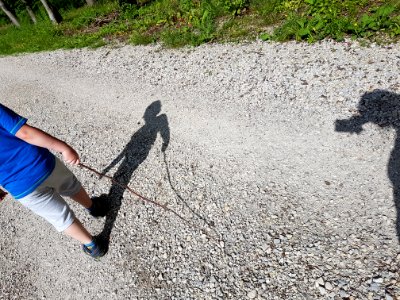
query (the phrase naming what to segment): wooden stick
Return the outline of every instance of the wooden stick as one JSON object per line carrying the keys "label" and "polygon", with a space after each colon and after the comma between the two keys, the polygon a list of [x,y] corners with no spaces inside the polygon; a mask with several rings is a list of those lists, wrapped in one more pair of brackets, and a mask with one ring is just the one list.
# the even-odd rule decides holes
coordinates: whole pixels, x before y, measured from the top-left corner
{"label": "wooden stick", "polygon": [[129,187],[121,184],[113,178],[105,174],[103,174],[93,168],[86,165],[82,163],[79,163],[79,166],[88,170],[96,174],[101,177],[105,177],[112,181],[115,185],[116,184],[121,187],[128,190],[131,193],[139,198],[144,202],[148,202],[159,207],[160,207],[166,211],[173,213],[176,216],[187,224],[188,226],[201,231],[209,237],[214,240],[216,240],[214,237],[210,236],[208,232],[201,228],[193,224],[183,217],[178,213],[172,209],[166,206],[168,205],[161,204],[153,200],[147,198],[141,195]]}

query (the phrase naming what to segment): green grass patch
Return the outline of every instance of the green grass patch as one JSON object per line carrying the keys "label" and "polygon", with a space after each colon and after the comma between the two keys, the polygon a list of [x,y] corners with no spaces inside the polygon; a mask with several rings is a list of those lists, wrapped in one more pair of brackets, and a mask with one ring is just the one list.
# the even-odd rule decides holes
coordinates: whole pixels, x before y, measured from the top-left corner
{"label": "green grass patch", "polygon": [[119,16],[118,15],[119,6],[115,3],[111,2],[111,3],[100,4],[92,7],[87,7],[87,6],[80,8],[68,11],[66,11],[64,17],[63,15],[64,20],[60,27],[67,27],[73,29],[80,29],[89,26],[99,20],[105,19],[105,17],[110,16],[107,20],[111,19],[115,16]]}
{"label": "green grass patch", "polygon": [[281,2],[277,10],[285,15],[285,22],[275,30],[274,35],[270,38],[280,41],[284,41],[294,39],[312,42],[328,38],[340,41],[347,36],[358,38],[372,38],[384,35],[397,40],[400,33],[400,7],[398,3],[389,1],[373,1],[363,0],[359,1],[347,0],[343,1],[335,0],[286,0]]}
{"label": "green grass patch", "polygon": [[49,22],[43,8],[37,12],[38,24],[32,25],[24,11],[18,15],[22,25],[20,29],[4,23],[4,18],[0,18],[0,54],[6,54],[81,47],[95,47],[116,41],[128,42],[136,45],[159,42],[168,47],[195,46],[205,43],[214,42],[239,41],[257,39],[283,41],[293,40],[313,42],[327,38],[340,41],[347,37],[389,42],[398,41],[400,34],[400,0],[358,0],[210,0],[142,0],[135,5],[129,4],[119,5],[117,1],[104,0],[95,6],[61,11],[64,20],[61,24],[54,26]]}

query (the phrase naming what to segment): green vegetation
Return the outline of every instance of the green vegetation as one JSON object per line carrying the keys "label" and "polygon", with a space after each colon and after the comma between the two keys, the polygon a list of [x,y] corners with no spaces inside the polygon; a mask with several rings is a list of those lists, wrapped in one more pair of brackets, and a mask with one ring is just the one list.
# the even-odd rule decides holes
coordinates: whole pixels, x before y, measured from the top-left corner
{"label": "green vegetation", "polygon": [[292,39],[301,40],[305,40],[312,42],[326,38],[331,38],[337,40],[343,40],[345,36],[349,36],[361,38],[394,38],[399,36],[400,32],[400,18],[399,13],[400,5],[394,1],[374,1],[362,0],[358,1],[320,0],[286,0],[281,3],[278,9],[285,14],[286,17],[284,22],[275,32],[274,38],[281,41]]}
{"label": "green vegetation", "polygon": [[100,1],[94,6],[86,6],[84,1],[75,0],[69,7],[58,7],[64,20],[58,25],[52,25],[45,12],[38,4],[34,8],[38,21],[36,25],[30,23],[30,19],[22,7],[16,7],[15,11],[21,24],[20,28],[15,27],[9,23],[5,15],[0,15],[0,54],[7,54],[89,46],[94,47],[118,41],[135,44],[144,44],[159,42],[169,47],[178,47],[186,45],[199,45],[203,43],[248,40],[259,38],[266,40],[286,41],[291,40],[314,42],[325,38],[329,38],[340,41],[346,37],[359,38],[370,41],[385,42],[398,41],[400,34],[400,0],[374,0],[253,0],[176,0]]}

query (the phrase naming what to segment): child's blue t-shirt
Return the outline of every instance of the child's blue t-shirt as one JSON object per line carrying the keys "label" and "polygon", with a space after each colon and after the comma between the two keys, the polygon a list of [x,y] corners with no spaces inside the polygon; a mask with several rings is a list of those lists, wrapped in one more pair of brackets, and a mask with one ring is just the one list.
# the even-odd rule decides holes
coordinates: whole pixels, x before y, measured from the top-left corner
{"label": "child's blue t-shirt", "polygon": [[19,199],[27,195],[36,189],[51,173],[55,166],[55,157],[47,149],[32,145],[14,136],[20,128],[26,123],[27,119],[20,116],[0,103],[0,185],[6,189],[15,199]]}

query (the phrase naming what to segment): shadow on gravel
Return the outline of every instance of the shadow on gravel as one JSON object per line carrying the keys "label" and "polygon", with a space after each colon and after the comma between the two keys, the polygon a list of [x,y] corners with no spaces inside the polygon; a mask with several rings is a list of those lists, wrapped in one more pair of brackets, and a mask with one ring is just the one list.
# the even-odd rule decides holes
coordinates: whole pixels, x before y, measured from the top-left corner
{"label": "shadow on gravel", "polygon": [[192,208],[191,208],[187,202],[179,192],[174,185],[171,178],[171,175],[169,167],[167,160],[166,154],[164,151],[164,161],[166,168],[168,181],[170,185],[170,186],[177,198],[192,214],[196,216],[206,224],[211,229],[218,235],[216,236],[220,236],[219,232],[214,228],[215,224],[215,222],[211,220],[212,221],[210,221],[198,213]]}
{"label": "shadow on gravel", "polygon": [[374,90],[363,95],[358,105],[358,114],[348,119],[341,120],[337,120],[335,124],[335,130],[338,132],[342,132],[359,133],[363,130],[362,126],[366,123],[371,122],[382,127],[392,126],[396,131],[396,137],[395,144],[388,163],[388,176],[392,183],[393,189],[393,198],[397,211],[397,216],[396,227],[398,239],[400,244],[400,95],[398,94],[383,90]]}
{"label": "shadow on gravel", "polygon": [[[161,111],[161,101],[155,101],[147,107],[144,115],[145,125],[132,135],[130,141],[121,152],[102,172],[103,175],[120,162],[118,169],[112,178],[124,186],[128,185],[133,173],[147,157],[157,137],[157,134],[160,133],[163,140],[162,150],[164,153],[168,146],[170,138],[170,131],[167,116],[164,114],[158,115]],[[119,212],[122,202],[123,196],[125,189],[114,183],[113,183],[109,191],[108,195],[100,195],[110,202],[112,209],[106,217],[104,228],[100,235],[109,240],[114,224]]]}

